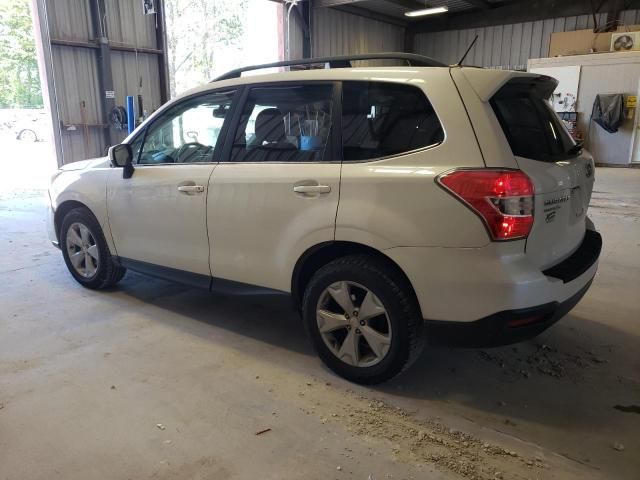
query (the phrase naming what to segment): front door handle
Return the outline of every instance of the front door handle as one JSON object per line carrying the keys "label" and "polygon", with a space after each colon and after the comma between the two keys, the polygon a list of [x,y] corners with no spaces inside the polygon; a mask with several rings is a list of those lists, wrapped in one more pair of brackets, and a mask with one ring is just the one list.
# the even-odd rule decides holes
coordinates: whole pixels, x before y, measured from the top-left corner
{"label": "front door handle", "polygon": [[205,189],[204,186],[198,185],[181,185],[179,186],[178,187],[178,191],[182,193],[188,194],[203,193]]}
{"label": "front door handle", "polygon": [[326,194],[331,192],[331,187],[327,185],[300,185],[292,187],[295,193],[308,194]]}

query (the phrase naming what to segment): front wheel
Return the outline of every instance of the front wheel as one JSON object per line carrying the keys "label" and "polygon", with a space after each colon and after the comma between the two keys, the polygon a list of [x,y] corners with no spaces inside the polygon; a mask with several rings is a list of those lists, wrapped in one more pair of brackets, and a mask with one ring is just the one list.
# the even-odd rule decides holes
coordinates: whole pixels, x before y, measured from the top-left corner
{"label": "front wheel", "polygon": [[351,381],[364,384],[375,384],[388,380],[408,367],[418,357],[423,345],[423,323],[416,300],[407,281],[391,266],[375,257],[366,255],[354,255],[335,260],[322,268],[314,275],[306,289],[303,301],[303,318],[318,355],[331,370]]}
{"label": "front wheel", "polygon": [[109,287],[121,280],[126,272],[125,269],[116,265],[110,253],[100,225],[91,212],[85,208],[75,208],[67,213],[63,220],[60,235],[60,245],[66,265],[76,281],[87,288],[98,289]]}

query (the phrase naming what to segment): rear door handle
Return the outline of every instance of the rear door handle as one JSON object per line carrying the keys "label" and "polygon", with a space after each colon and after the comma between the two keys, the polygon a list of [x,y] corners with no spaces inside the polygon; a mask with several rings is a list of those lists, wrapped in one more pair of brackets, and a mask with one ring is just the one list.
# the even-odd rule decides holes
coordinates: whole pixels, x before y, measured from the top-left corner
{"label": "rear door handle", "polygon": [[331,187],[327,185],[299,185],[293,187],[293,191],[297,193],[308,194],[325,194],[331,192]]}
{"label": "rear door handle", "polygon": [[181,185],[179,186],[178,187],[178,191],[182,193],[188,194],[203,193],[204,191],[204,186],[198,185]]}

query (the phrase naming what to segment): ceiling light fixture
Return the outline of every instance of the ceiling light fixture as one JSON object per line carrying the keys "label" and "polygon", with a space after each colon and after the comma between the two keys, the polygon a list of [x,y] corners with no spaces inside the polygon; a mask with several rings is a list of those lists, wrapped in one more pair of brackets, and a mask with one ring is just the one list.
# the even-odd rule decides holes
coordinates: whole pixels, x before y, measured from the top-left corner
{"label": "ceiling light fixture", "polygon": [[448,7],[444,6],[440,6],[442,7],[428,8],[424,9],[405,12],[404,16],[411,17],[416,17],[444,13],[448,13]]}

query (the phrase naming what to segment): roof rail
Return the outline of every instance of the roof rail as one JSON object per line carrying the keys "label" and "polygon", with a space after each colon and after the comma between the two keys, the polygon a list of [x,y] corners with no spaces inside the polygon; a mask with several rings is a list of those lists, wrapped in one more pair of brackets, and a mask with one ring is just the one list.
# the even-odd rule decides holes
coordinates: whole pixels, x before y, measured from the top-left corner
{"label": "roof rail", "polygon": [[243,72],[277,67],[298,66],[318,64],[323,64],[328,65],[328,68],[352,68],[351,61],[374,60],[402,60],[407,62],[409,66],[424,67],[444,67],[447,66],[429,57],[415,54],[396,52],[389,53],[374,53],[313,58],[306,59],[290,60],[244,67],[232,70],[212,80],[213,82],[235,78],[239,78]]}

